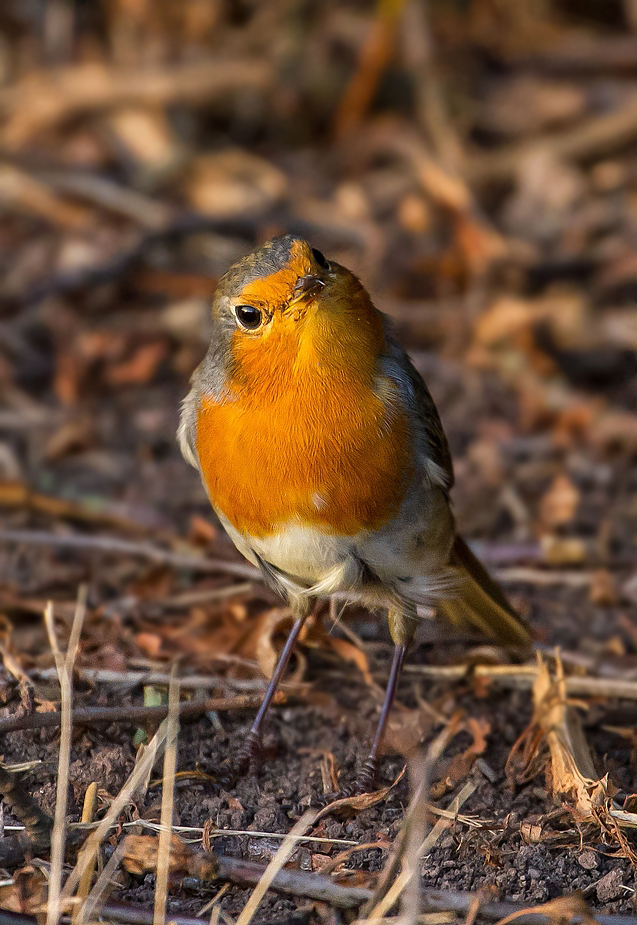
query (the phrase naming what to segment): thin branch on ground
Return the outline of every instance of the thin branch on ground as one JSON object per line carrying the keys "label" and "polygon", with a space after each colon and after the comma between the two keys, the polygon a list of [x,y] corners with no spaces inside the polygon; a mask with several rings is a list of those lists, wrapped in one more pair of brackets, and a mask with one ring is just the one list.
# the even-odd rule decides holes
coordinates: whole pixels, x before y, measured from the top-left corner
{"label": "thin branch on ground", "polygon": [[[146,706],[82,708],[73,711],[71,715],[71,725],[91,725],[120,722],[135,724],[164,720],[168,715],[169,709],[168,704],[153,706]],[[258,696],[241,695],[229,698],[210,698],[204,701],[188,701],[179,704],[179,714],[180,718],[197,717],[209,712],[235,711],[257,709],[262,699]],[[29,729],[55,728],[61,724],[61,713],[57,712],[10,716],[0,719],[0,735]],[[286,702],[286,694],[280,693],[274,702],[279,705]]]}

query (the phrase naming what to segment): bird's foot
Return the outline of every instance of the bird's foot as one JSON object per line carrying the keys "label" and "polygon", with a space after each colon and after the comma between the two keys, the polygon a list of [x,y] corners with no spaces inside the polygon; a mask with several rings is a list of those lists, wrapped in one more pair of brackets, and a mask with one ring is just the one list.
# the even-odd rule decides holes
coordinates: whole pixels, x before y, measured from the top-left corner
{"label": "bird's foot", "polygon": [[262,763],[262,742],[260,734],[254,730],[250,730],[234,759],[227,760],[219,775],[219,782],[225,790],[234,789],[239,779],[247,775],[256,776]]}
{"label": "bird's foot", "polygon": [[355,782],[341,790],[312,798],[311,805],[317,808],[323,808],[337,801],[354,797],[373,792],[375,787],[378,769],[378,760],[370,756],[359,769]]}
{"label": "bird's foot", "polygon": [[247,736],[238,753],[236,763],[239,770],[239,774],[248,774],[252,776],[257,775],[262,763],[262,740],[260,732],[251,729]]}

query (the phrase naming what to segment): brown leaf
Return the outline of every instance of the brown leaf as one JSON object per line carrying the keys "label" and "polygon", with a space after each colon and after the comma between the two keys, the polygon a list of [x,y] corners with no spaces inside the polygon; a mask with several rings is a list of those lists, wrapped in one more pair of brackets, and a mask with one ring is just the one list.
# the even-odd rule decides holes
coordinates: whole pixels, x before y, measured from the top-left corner
{"label": "brown leaf", "polygon": [[220,218],[265,211],[282,197],[288,184],[285,175],[271,164],[263,159],[240,149],[227,149],[216,153],[202,156],[195,161],[187,178],[186,193],[189,203],[201,213]]}
{"label": "brown leaf", "polygon": [[289,608],[273,608],[260,615],[257,628],[253,634],[256,638],[255,656],[261,670],[267,678],[271,678],[278,660],[279,652],[274,643],[275,637],[283,631],[285,636],[291,628],[293,620]]}
{"label": "brown leaf", "polygon": [[542,536],[540,542],[543,558],[546,563],[553,566],[581,565],[588,559],[588,550],[583,540],[577,537],[560,537],[549,534]]}
{"label": "brown leaf", "polygon": [[40,912],[46,908],[47,886],[47,879],[42,869],[26,866],[14,873],[12,878],[4,885],[0,887],[0,909],[26,914],[32,914]]}
{"label": "brown leaf", "polygon": [[575,517],[581,498],[580,493],[567,474],[560,474],[555,479],[540,501],[540,518],[542,526],[551,529],[570,523]]}
{"label": "brown leaf", "polygon": [[326,634],[326,638],[329,645],[343,660],[353,662],[362,674],[365,681],[371,688],[375,685],[370,671],[367,657],[362,650],[349,641]]}
{"label": "brown leaf", "polygon": [[110,367],[105,372],[105,380],[114,386],[133,385],[142,385],[151,382],[154,378],[159,365],[167,355],[168,348],[166,342],[162,341],[149,342],[139,347],[131,358]]}
{"label": "brown leaf", "polygon": [[[215,880],[217,866],[214,858],[204,852],[197,852],[174,833],[171,838],[169,873],[171,877],[182,876],[190,876],[206,880]],[[122,842],[123,847],[122,866],[130,873],[138,875],[156,872],[157,866],[159,840],[155,836],[135,835],[127,835]]]}
{"label": "brown leaf", "polygon": [[[607,607],[616,606],[619,602],[619,596],[613,575],[606,569],[597,569],[593,574],[589,594],[589,599],[592,604],[601,607]],[[637,643],[637,627],[633,627],[636,631],[633,637],[633,644]]]}
{"label": "brown leaf", "polygon": [[438,799],[447,792],[453,789],[468,776],[477,757],[484,753],[487,744],[486,737],[490,731],[490,725],[487,719],[470,717],[464,721],[464,726],[473,738],[472,743],[462,752],[452,758],[442,779],[433,784],[430,789],[430,797],[434,800]]}

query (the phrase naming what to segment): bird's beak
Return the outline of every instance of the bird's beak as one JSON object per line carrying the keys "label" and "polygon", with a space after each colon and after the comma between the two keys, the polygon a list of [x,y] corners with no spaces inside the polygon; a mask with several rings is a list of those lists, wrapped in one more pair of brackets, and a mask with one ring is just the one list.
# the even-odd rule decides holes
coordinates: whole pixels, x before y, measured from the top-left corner
{"label": "bird's beak", "polygon": [[316,275],[309,274],[299,278],[294,288],[292,302],[296,302],[316,295],[326,284]]}

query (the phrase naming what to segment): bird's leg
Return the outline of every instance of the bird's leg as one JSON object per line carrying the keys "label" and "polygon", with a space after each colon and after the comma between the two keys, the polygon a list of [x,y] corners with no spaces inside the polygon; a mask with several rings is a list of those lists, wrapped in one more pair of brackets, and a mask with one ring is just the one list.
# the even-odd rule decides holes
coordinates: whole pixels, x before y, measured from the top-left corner
{"label": "bird's leg", "polygon": [[302,628],[307,618],[308,612],[295,615],[295,621],[282,651],[262,702],[251,728],[240,750],[238,757],[238,773],[243,773],[248,770],[252,773],[256,773],[261,760],[262,742],[262,726],[269,707],[275,695],[288,664]]}
{"label": "bird's leg", "polygon": [[392,665],[375,737],[368,757],[358,772],[354,792],[359,793],[371,792],[374,788],[379,766],[379,753],[388,720],[395,696],[402,667],[408,644],[400,643],[395,645]]}
{"label": "bird's leg", "polygon": [[315,798],[312,802],[318,806],[324,806],[338,799],[369,792],[374,789],[379,763],[379,754],[391,709],[396,693],[404,658],[416,628],[416,606],[410,602],[396,600],[389,609],[388,618],[391,636],[395,644],[394,655],[386,692],[376,732],[369,755],[359,771],[354,785],[347,786],[338,792]]}
{"label": "bird's leg", "polygon": [[390,633],[395,645],[392,665],[377,729],[369,755],[359,771],[355,787],[355,793],[365,793],[374,790],[379,764],[379,754],[391,709],[395,696],[406,652],[415,632],[417,616],[415,604],[398,599],[389,607],[388,618]]}

